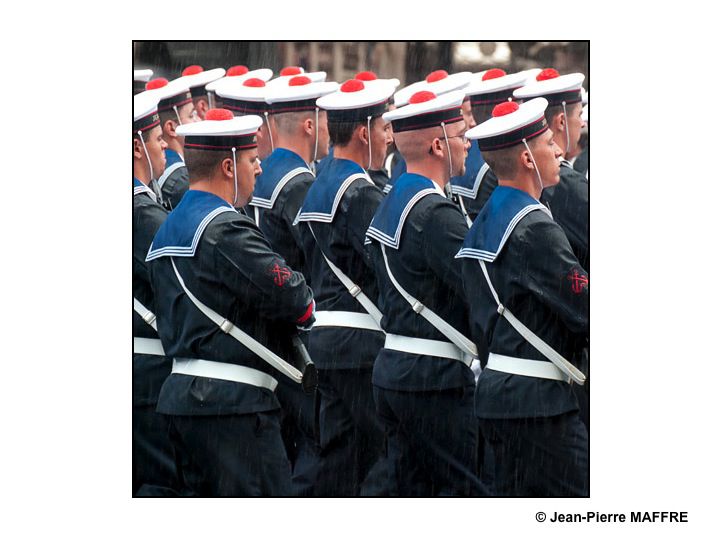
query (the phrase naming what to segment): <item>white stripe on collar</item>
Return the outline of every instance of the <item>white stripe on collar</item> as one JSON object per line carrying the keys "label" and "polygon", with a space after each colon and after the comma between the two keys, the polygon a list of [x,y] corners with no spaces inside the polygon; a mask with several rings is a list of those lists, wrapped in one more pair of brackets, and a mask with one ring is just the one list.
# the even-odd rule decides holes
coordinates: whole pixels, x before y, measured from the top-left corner
{"label": "white stripe on collar", "polygon": [[268,209],[272,209],[275,201],[278,196],[287,183],[301,173],[306,172],[314,175],[310,169],[306,167],[298,167],[293,169],[284,175],[276,185],[270,199],[266,199],[253,197],[252,201],[248,204]]}

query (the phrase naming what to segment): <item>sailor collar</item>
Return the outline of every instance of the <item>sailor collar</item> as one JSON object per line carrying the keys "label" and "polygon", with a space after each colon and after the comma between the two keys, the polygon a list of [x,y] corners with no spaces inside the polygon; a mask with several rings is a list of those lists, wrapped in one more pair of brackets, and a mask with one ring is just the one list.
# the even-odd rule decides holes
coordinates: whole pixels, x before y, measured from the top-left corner
{"label": "sailor collar", "polygon": [[165,149],[166,164],[166,168],[174,164],[179,162],[184,164],[184,160],[182,156],[177,152],[169,148]]}
{"label": "sailor collar", "polygon": [[564,166],[572,169],[572,165],[569,161],[564,158],[561,158],[560,163],[561,166]]}
{"label": "sailor collar", "polygon": [[140,181],[137,178],[133,177],[133,196],[139,195],[143,193],[147,193],[151,197],[153,201],[157,202],[157,198],[154,192],[144,184]]}
{"label": "sailor collar", "polygon": [[412,173],[405,173],[398,178],[392,189],[381,203],[376,212],[366,234],[369,239],[373,239],[394,249],[398,249],[403,226],[408,215],[416,203],[426,196],[436,194],[446,198],[444,193],[434,181],[424,176]]}
{"label": "sailor collar", "polygon": [[183,197],[178,205],[168,216],[156,233],[147,255],[146,262],[165,256],[193,257],[200,239],[206,228],[215,217],[226,212],[238,212],[231,205],[216,195],[211,193],[197,190],[189,190]]}
{"label": "sailor collar", "polygon": [[258,176],[250,205],[268,209],[273,208],[275,201],[287,183],[298,175],[305,172],[313,174],[304,160],[295,152],[282,148],[277,148],[268,157],[263,164],[263,173]]}
{"label": "sailor collar", "polygon": [[367,172],[359,165],[351,160],[334,158],[324,165],[320,173],[309,189],[300,211],[295,222],[314,221],[329,223],[333,221],[335,213],[344,194],[351,184],[357,180],[362,179],[373,185],[375,185],[369,177]]}
{"label": "sailor collar", "polygon": [[505,186],[498,186],[493,192],[476,219],[466,237],[461,250],[457,253],[456,258],[473,258],[492,263],[500,253],[517,224],[529,213],[536,210],[542,211],[552,218],[550,211],[544,205],[522,190]]}
{"label": "sailor collar", "polygon": [[450,182],[452,193],[475,200],[484,177],[490,168],[484,160],[477,144],[473,141],[465,163],[466,169],[466,173],[462,176],[453,177]]}

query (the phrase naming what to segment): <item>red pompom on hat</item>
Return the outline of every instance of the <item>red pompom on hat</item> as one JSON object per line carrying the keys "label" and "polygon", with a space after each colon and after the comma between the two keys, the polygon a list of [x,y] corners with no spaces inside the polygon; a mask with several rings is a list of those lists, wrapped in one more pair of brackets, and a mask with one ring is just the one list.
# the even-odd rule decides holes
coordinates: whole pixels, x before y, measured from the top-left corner
{"label": "red pompom on hat", "polygon": [[243,82],[243,86],[252,87],[265,87],[266,85],[264,81],[260,79],[256,78],[252,78],[248,79]]}
{"label": "red pompom on hat", "polygon": [[370,71],[363,71],[356,74],[355,79],[362,81],[368,81],[377,80],[377,76],[374,72]]}
{"label": "red pompom on hat", "polygon": [[168,84],[168,80],[165,78],[157,78],[148,82],[147,82],[145,86],[146,90],[152,90],[164,87]]}
{"label": "red pompom on hat", "polygon": [[431,82],[435,82],[446,78],[449,76],[448,72],[444,70],[438,70],[431,72],[426,78],[426,82],[431,83]]}
{"label": "red pompom on hat", "polygon": [[433,92],[427,91],[419,91],[411,96],[409,103],[412,104],[422,103],[436,98],[437,96]]}
{"label": "red pompom on hat", "polygon": [[234,76],[238,76],[246,74],[249,70],[246,66],[242,65],[236,65],[238,66],[233,66],[228,69],[226,75],[226,76],[230,77]]}
{"label": "red pompom on hat", "polygon": [[232,120],[234,118],[234,114],[230,110],[224,109],[211,109],[206,113],[205,120],[216,121]]}
{"label": "red pompom on hat", "polygon": [[341,85],[340,90],[343,92],[355,92],[363,90],[365,87],[364,83],[360,80],[354,79],[350,79]]}
{"label": "red pompom on hat", "polygon": [[488,70],[483,74],[482,79],[483,81],[493,79],[508,75],[504,70],[497,68],[493,68]]}
{"label": "red pompom on hat", "polygon": [[203,67],[199,65],[193,65],[186,67],[182,72],[182,76],[186,76],[193,75],[200,73],[204,71]]}
{"label": "red pompom on hat", "polygon": [[541,71],[536,77],[536,81],[542,81],[556,78],[560,76],[559,72],[553,68],[548,68]]}
{"label": "red pompom on hat", "polygon": [[518,103],[510,101],[501,103],[495,106],[492,112],[492,117],[498,117],[507,115],[516,111],[520,109]]}
{"label": "red pompom on hat", "polygon": [[287,66],[289,67],[284,67],[280,72],[280,76],[283,76],[298,75],[302,73],[302,71],[299,67],[295,66]]}
{"label": "red pompom on hat", "polygon": [[313,81],[309,78],[305,76],[301,75],[300,76],[296,76],[291,79],[290,80],[288,84],[290,86],[301,86],[309,84]]}

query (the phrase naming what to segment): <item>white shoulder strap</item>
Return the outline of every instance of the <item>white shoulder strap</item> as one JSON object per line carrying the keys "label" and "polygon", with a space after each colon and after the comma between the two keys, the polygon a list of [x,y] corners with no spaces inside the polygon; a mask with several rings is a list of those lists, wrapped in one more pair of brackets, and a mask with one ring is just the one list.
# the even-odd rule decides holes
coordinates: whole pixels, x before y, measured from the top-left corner
{"label": "white shoulder strap", "polygon": [[381,320],[383,315],[371,300],[362,292],[361,288],[350,279],[342,270],[332,263],[322,250],[309,222],[308,226],[313,236],[320,251],[331,270],[341,282],[352,296],[357,300],[377,324],[377,330],[384,332],[380,326]]}
{"label": "white shoulder strap", "polygon": [[156,315],[145,307],[140,301],[133,297],[133,307],[134,311],[138,313],[148,325],[150,325],[157,333]]}
{"label": "white shoulder strap", "polygon": [[424,305],[402,288],[395,278],[391,271],[386,254],[384,244],[380,244],[386,268],[392,283],[398,291],[412,307],[413,310],[424,318],[434,327],[444,335],[454,344],[464,352],[475,358],[479,357],[475,344],[430,309]]}
{"label": "white shoulder strap", "polygon": [[260,216],[259,211],[259,207],[255,206],[253,206],[255,221],[256,224],[259,228]]}
{"label": "white shoulder strap", "polygon": [[230,335],[274,368],[293,380],[298,383],[301,383],[303,377],[301,372],[261,344],[253,338],[238,328],[231,322],[204,304],[191,293],[186,286],[176,267],[173,259],[171,257],[171,262],[177,278],[181,286],[195,306],[213,322],[224,332]]}
{"label": "white shoulder strap", "polygon": [[471,228],[473,224],[473,220],[470,218],[468,213],[464,205],[463,197],[460,195],[458,195],[458,199],[461,211],[467,223],[469,228]]}
{"label": "white shoulder strap", "polygon": [[484,261],[478,260],[491,292],[498,306],[497,312],[505,318],[508,322],[522,337],[566,375],[576,383],[583,385],[586,379],[585,375],[539,337],[514,316],[510,310],[502,305],[496,292],[492,284]]}

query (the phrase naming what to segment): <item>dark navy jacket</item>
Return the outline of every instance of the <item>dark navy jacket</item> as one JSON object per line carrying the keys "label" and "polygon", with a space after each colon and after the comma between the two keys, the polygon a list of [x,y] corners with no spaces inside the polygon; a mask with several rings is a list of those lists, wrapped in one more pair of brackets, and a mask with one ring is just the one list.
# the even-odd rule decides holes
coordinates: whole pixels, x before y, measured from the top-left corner
{"label": "dark navy jacket", "polygon": [[262,164],[263,172],[256,180],[253,198],[247,211],[253,219],[257,210],[259,214],[259,227],[275,251],[285,259],[290,267],[308,276],[310,275],[304,255],[305,244],[312,244],[312,238],[304,237],[302,231],[293,224],[309,188],[315,178],[305,161],[298,154],[283,148],[276,148]]}
{"label": "dark navy jacket", "polygon": [[543,191],[541,201],[549,207],[555,220],[564,231],[576,256],[582,267],[589,271],[590,260],[589,237],[589,184],[587,178],[581,173],[573,169],[568,161],[562,160],[560,170],[560,180],[558,184]]}
{"label": "dark navy jacket", "polygon": [[163,175],[157,180],[161,190],[163,201],[163,205],[170,211],[178,205],[183,196],[189,190],[189,175],[183,159],[177,152],[168,148],[165,149],[166,165]]}
{"label": "dark navy jacket", "polygon": [[[156,202],[155,194],[137,179],[133,177],[133,296],[151,311],[155,313],[155,301],[145,258],[153,237],[167,216],[167,212]],[[166,357],[141,354],[133,354],[133,405],[138,406],[156,405],[163,381],[170,373],[172,360]],[[133,309],[133,337],[158,339],[157,333]]]}
{"label": "dark navy jacket", "polygon": [[[529,328],[564,357],[577,365],[579,359],[574,356],[587,341],[589,334],[589,277],[576,258],[561,228],[555,223],[546,207],[521,190],[500,186],[494,192],[474,223],[458,255],[463,262],[463,283],[470,302],[471,330],[474,341],[486,340],[490,352],[512,357],[545,361],[549,361],[523,338],[497,311],[497,307],[482,272],[479,260],[485,261],[488,273],[501,303]],[[570,385],[565,382],[511,374],[484,368],[478,380],[475,399],[476,415],[482,418],[548,417],[577,409],[577,402]]]}
{"label": "dark navy jacket", "polygon": [[[428,178],[416,174],[406,173],[397,179],[392,189],[380,205],[368,230],[369,249],[379,288],[379,309],[383,313],[382,326],[387,333],[448,342],[447,338],[422,317],[413,311],[409,304],[394,287],[387,274],[381,248],[383,244],[393,274],[403,288],[463,334],[469,336],[467,306],[461,280],[461,265],[455,257],[469,229],[458,207]],[[408,353],[382,348],[378,355],[373,372],[373,383],[381,388],[405,391],[419,391],[455,388],[473,384],[473,373],[467,366],[456,360]]]}
{"label": "dark navy jacket", "polygon": [[485,162],[479,149],[477,142],[473,140],[465,162],[466,171],[464,175],[451,178],[450,182],[453,194],[462,198],[463,204],[471,220],[475,219],[497,185],[497,179],[492,171]]}
{"label": "dark navy jacket", "polygon": [[[311,279],[318,311],[344,311],[366,313],[358,301],[352,297],[324,260],[322,252],[353,281],[377,305],[377,287],[375,278],[364,243],[366,231],[375,212],[383,198],[382,191],[373,183],[364,169],[354,162],[346,159],[331,159],[325,162],[320,173],[308,191],[298,218],[298,226],[310,234],[310,226],[317,240],[305,254],[312,270]],[[322,369],[368,368],[372,366],[376,356],[384,341],[384,333],[377,331],[339,327],[316,327],[310,333],[309,350],[314,362]]]}
{"label": "dark navy jacket", "polygon": [[[196,307],[181,288],[171,264],[173,259],[188,289],[201,301],[281,357],[289,360],[291,353],[291,337],[296,331],[295,324],[306,319],[312,308],[312,294],[301,274],[292,270],[270,246],[252,220],[215,195],[204,191],[189,190],[155,236],[148,254],[151,281],[156,290],[156,312],[158,319],[158,331],[166,353],[171,357],[192,358],[242,365],[266,372],[276,378],[284,377],[231,336],[226,334]],[[279,406],[275,395],[267,389],[230,381],[171,374],[163,385],[158,405],[158,412],[180,415],[240,414],[274,409]]]}

